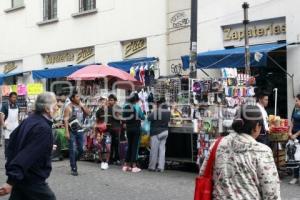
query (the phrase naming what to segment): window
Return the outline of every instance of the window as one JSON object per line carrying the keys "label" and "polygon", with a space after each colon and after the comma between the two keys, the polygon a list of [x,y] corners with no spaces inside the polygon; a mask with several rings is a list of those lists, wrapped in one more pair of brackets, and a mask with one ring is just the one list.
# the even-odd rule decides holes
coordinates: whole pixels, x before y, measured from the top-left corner
{"label": "window", "polygon": [[79,12],[82,12],[95,9],[96,7],[96,0],[79,0]]}
{"label": "window", "polygon": [[10,1],[12,2],[12,8],[14,8],[24,6],[24,0],[14,0]]}
{"label": "window", "polygon": [[43,19],[45,21],[57,18],[57,0],[44,0],[44,5],[43,3],[44,8]]}

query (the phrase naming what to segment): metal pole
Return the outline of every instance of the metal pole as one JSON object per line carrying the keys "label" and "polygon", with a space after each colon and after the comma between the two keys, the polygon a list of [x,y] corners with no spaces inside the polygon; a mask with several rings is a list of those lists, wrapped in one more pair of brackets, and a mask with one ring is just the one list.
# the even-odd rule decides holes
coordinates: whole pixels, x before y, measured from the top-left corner
{"label": "metal pole", "polygon": [[197,4],[198,0],[191,0],[191,25],[190,44],[190,67],[189,65],[190,73],[190,78],[196,78],[197,76],[197,14],[198,6]]}
{"label": "metal pole", "polygon": [[245,46],[245,73],[249,75],[251,75],[250,66],[250,52],[249,45],[248,28],[249,21],[248,18],[248,12],[249,4],[246,2],[244,2],[242,6],[242,7],[244,10],[244,18],[243,22],[244,26],[244,30]]}
{"label": "metal pole", "polygon": [[274,88],[274,90],[273,90],[275,93],[275,102],[274,115],[277,116],[277,109],[278,95],[278,88]]}

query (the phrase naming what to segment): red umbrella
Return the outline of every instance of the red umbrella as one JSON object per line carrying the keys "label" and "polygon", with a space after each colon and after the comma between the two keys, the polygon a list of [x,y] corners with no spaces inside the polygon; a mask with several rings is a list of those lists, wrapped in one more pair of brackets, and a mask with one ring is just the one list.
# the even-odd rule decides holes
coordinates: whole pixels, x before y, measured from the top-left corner
{"label": "red umbrella", "polygon": [[98,78],[107,78],[112,79],[110,78],[115,78],[122,81],[129,81],[139,84],[141,83],[128,73],[119,69],[105,65],[90,65],[78,70],[66,78],[68,78],[68,80],[94,80]]}

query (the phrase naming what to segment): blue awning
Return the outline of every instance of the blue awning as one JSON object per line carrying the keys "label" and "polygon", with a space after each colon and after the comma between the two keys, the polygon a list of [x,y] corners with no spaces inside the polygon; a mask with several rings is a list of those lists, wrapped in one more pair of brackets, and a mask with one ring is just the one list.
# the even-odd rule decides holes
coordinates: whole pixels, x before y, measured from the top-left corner
{"label": "blue awning", "polygon": [[4,79],[10,77],[20,75],[26,72],[13,72],[11,73],[6,73],[8,74],[1,73],[0,76],[0,84],[1,86],[4,82]]}
{"label": "blue awning", "polygon": [[140,57],[142,58],[128,59],[121,61],[112,62],[108,63],[109,66],[114,67],[120,69],[124,71],[130,71],[130,68],[134,65],[138,64],[139,63],[148,62],[152,62],[158,60],[157,58],[153,57]]}
{"label": "blue awning", "polygon": [[59,78],[66,77],[70,75],[76,71],[88,65],[75,65],[66,67],[55,68],[40,70],[33,70],[32,73],[33,79],[40,79]]}
{"label": "blue awning", "polygon": [[[225,49],[221,50],[209,51],[197,54],[197,68],[216,68],[235,67],[237,68],[245,66],[245,60],[244,56],[245,52],[245,47],[236,47],[238,48]],[[262,67],[267,66],[267,56],[269,52],[276,50],[283,47],[288,45],[285,43],[273,43],[269,44],[265,44],[257,45],[250,46],[250,59],[251,67]],[[183,69],[187,69],[189,66],[189,56],[182,56]],[[255,55],[258,51],[262,57],[259,59],[255,59]]]}

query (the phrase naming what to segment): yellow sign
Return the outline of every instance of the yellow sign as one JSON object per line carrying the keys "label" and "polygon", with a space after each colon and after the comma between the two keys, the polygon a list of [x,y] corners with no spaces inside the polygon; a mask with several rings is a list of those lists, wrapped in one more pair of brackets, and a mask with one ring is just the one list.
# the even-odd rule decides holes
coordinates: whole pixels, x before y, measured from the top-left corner
{"label": "yellow sign", "polygon": [[11,85],[11,88],[12,92],[16,92],[17,94],[17,85]]}
{"label": "yellow sign", "polygon": [[129,42],[125,44],[124,45],[124,57],[126,58],[138,52],[139,52],[147,47],[147,43],[145,37],[144,39],[134,40]]}
{"label": "yellow sign", "polygon": [[39,83],[35,83],[33,84],[27,84],[27,89],[28,95],[38,95],[44,92],[44,89],[43,84]]}
{"label": "yellow sign", "polygon": [[[271,24],[266,26],[260,27],[259,28],[255,26],[253,27],[249,27],[248,32],[248,34],[249,38],[254,37],[260,37],[278,35],[287,33],[286,32],[286,26],[285,24],[281,24],[275,25]],[[240,41],[244,39],[244,30],[234,30],[231,28],[226,28],[222,31],[224,32],[224,40],[227,41],[234,40],[238,40]]]}
{"label": "yellow sign", "polygon": [[74,56],[76,56],[72,53],[61,53],[63,54],[53,55],[46,56],[46,63],[47,65],[50,64],[60,63],[65,62],[72,61],[74,60]]}
{"label": "yellow sign", "polygon": [[5,66],[4,64],[4,73],[6,74],[12,71],[17,68],[16,64],[13,62],[9,63],[8,62]]}
{"label": "yellow sign", "polygon": [[59,63],[71,62],[74,63],[78,64],[94,56],[94,47],[87,47],[89,48],[84,48],[82,49],[69,51],[61,52],[53,54],[46,55],[44,58],[45,60],[45,64],[48,65]]}
{"label": "yellow sign", "polygon": [[81,63],[91,57],[94,56],[94,48],[85,48],[87,49],[83,49],[79,51],[77,57],[76,62],[77,64]]}

